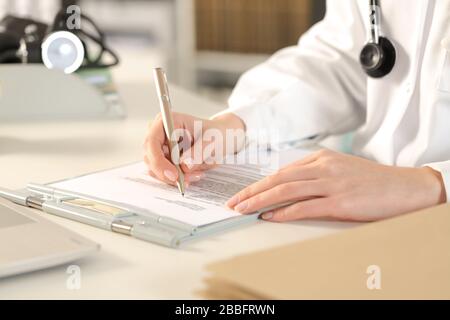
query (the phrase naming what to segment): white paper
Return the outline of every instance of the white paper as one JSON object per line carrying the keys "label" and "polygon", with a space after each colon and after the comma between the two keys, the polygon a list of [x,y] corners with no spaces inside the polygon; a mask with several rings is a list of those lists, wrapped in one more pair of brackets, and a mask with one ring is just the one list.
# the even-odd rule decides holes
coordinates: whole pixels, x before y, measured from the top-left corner
{"label": "white paper", "polygon": [[[185,197],[181,196],[177,188],[163,183],[149,176],[147,167],[143,162],[137,163],[52,184],[56,188],[88,195],[103,199],[131,205],[137,207],[196,226],[201,226],[241,215],[223,206],[225,202],[233,195],[247,186],[261,179],[269,172],[274,170],[277,162],[282,165],[290,161],[283,157],[276,156],[277,161],[265,166],[249,165],[223,165],[207,172],[201,181],[191,184],[186,190]],[[301,158],[306,152],[298,153],[288,155],[291,161]],[[278,162],[278,158],[284,160]]]}

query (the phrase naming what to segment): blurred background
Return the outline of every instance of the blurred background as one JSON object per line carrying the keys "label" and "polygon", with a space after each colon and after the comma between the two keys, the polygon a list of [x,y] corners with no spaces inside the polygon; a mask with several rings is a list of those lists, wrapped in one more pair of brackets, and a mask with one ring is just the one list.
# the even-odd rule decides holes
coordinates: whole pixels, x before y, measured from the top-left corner
{"label": "blurred background", "polygon": [[50,23],[58,10],[72,4],[80,5],[83,13],[91,17],[106,34],[108,43],[119,55],[121,62],[118,67],[127,71],[119,74],[135,79],[146,72],[151,72],[151,67],[160,66],[166,69],[171,82],[221,103],[225,103],[239,76],[246,70],[263,61],[280,48],[296,44],[299,38],[310,26],[323,17],[325,9],[325,0],[77,0],[0,0],[0,19],[7,14],[28,17]]}

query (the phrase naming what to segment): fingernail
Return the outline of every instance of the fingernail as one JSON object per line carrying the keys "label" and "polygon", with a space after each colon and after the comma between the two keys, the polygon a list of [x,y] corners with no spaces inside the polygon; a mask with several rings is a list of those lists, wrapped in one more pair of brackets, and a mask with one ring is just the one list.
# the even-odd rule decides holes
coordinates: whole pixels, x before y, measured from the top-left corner
{"label": "fingernail", "polygon": [[193,160],[192,158],[187,158],[183,160],[183,163],[189,168],[187,169],[192,169],[194,165]]}
{"label": "fingernail", "polygon": [[227,201],[226,204],[229,208],[233,208],[238,202],[239,204],[239,195],[236,195],[234,196]]}
{"label": "fingernail", "polygon": [[244,202],[238,204],[235,208],[235,210],[241,213],[245,211],[248,207],[248,201],[244,201]]}
{"label": "fingernail", "polygon": [[195,182],[200,181],[203,176],[203,174],[198,174],[194,175],[189,175],[188,178],[189,182]]}
{"label": "fingernail", "polygon": [[170,170],[166,170],[162,173],[164,173],[165,177],[171,181],[176,181],[176,175],[172,172]]}
{"label": "fingernail", "polygon": [[261,218],[265,220],[269,220],[273,218],[273,212],[264,212],[266,213],[262,214]]}

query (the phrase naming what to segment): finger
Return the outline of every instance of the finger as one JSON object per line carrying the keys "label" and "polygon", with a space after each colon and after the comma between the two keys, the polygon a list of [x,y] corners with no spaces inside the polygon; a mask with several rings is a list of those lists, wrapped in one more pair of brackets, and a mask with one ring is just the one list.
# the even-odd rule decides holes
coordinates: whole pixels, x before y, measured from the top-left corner
{"label": "finger", "polygon": [[159,180],[157,176],[150,170],[148,170],[148,174],[153,178],[157,180]]}
{"label": "finger", "polygon": [[[199,181],[204,177],[204,173],[202,172],[192,172],[190,173],[186,173],[184,176],[185,182],[188,184]],[[156,179],[160,180],[158,176],[150,169],[149,169],[148,174],[149,172],[149,175]],[[144,159],[144,161],[148,167],[150,162],[147,156],[145,154]],[[168,181],[167,183],[171,184],[172,185],[176,185],[176,182]]]}
{"label": "finger", "polygon": [[253,196],[235,206],[233,209],[243,214],[254,213],[261,209],[275,206],[290,202],[295,202],[316,197],[321,197],[327,195],[328,192],[327,187],[328,184],[319,180],[312,180],[308,181],[296,181],[278,185],[273,188]]}
{"label": "finger", "polygon": [[164,175],[158,174],[153,171],[153,166],[151,160],[150,161],[147,155],[144,156],[144,161],[146,165],[148,170],[148,174],[152,177],[158,180],[171,185],[175,185],[176,184],[176,180],[173,180],[168,178]]}
{"label": "finger", "polygon": [[149,161],[147,155],[144,155],[144,159],[143,157],[144,162],[147,166],[148,168],[149,166]]}
{"label": "finger", "polygon": [[197,165],[193,167],[190,167],[193,169],[188,168],[185,164],[182,164],[181,167],[182,171],[186,173],[186,174],[196,172],[202,172],[213,169],[214,168],[218,166],[216,164],[212,165],[206,164]]}
{"label": "finger", "polygon": [[146,163],[147,167],[152,173],[154,178],[164,182],[168,184],[175,185],[178,178],[178,174],[174,175],[172,171],[166,170],[166,169],[161,172],[162,171],[155,171],[155,169],[154,160],[150,160],[146,154],[144,157],[144,162]]}
{"label": "finger", "polygon": [[[196,173],[187,174],[184,176],[185,180],[185,186],[188,187],[193,183],[200,181],[204,176],[205,175],[201,172],[194,172]],[[157,180],[161,180],[150,170],[149,169],[148,173],[151,177]],[[169,184],[173,186],[177,186],[176,182],[166,182]]]}
{"label": "finger", "polygon": [[157,175],[150,170],[148,170],[148,174],[153,178],[157,180],[173,186],[176,186],[177,185],[176,182],[168,181],[161,180]]}
{"label": "finger", "polygon": [[205,171],[215,167],[219,164],[223,162],[223,155],[218,151],[217,153],[214,148],[214,144],[201,141],[198,141],[188,150],[184,152],[181,158],[181,162],[183,171],[186,172]]}
{"label": "finger", "polygon": [[161,119],[157,118],[151,127],[146,141],[146,154],[148,161],[148,165],[151,171],[161,180],[167,182],[175,182],[178,177],[177,171],[175,167],[166,157],[164,153],[163,147],[165,143],[165,135]]}
{"label": "finger", "polygon": [[282,222],[299,220],[304,219],[314,219],[326,217],[331,216],[333,211],[332,202],[329,198],[316,198],[311,200],[301,201],[291,205],[268,212],[267,212],[260,216],[263,220],[275,222]]}
{"label": "finger", "polygon": [[164,144],[162,147],[163,152],[165,157],[168,159],[170,159],[170,151],[168,145]]}
{"label": "finger", "polygon": [[304,180],[312,180],[317,178],[316,170],[313,165],[307,165],[303,167],[290,168],[292,169],[288,170],[279,171],[272,175],[268,176],[261,180],[245,188],[232,197],[226,204],[228,207],[233,208],[238,204],[255,195],[273,188],[278,185],[295,181]]}
{"label": "finger", "polygon": [[204,173],[202,172],[194,172],[192,173],[186,173],[184,176],[186,182],[192,183],[200,181],[204,176]]}
{"label": "finger", "polygon": [[[168,159],[170,159],[170,154],[169,147],[167,144],[163,144],[162,149],[163,152],[165,157]],[[148,145],[149,142],[148,141],[149,137],[147,137],[143,143],[142,146],[144,150],[144,158],[145,156],[148,161],[147,153]],[[146,162],[148,165],[150,164]],[[144,159],[145,161],[145,158]]]}
{"label": "finger", "polygon": [[319,150],[308,155],[301,159],[295,161],[282,167],[281,167],[279,171],[282,171],[289,168],[291,166],[298,166],[307,165],[312,163],[319,159],[326,151],[324,150]]}

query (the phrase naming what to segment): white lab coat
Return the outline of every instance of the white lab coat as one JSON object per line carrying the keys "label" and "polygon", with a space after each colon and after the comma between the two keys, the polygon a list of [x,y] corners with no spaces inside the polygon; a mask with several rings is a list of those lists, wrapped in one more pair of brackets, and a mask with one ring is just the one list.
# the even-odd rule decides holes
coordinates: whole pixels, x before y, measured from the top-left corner
{"label": "white lab coat", "polygon": [[381,33],[393,42],[397,51],[397,62],[392,72],[384,78],[376,79],[368,78],[359,65],[359,54],[368,37],[368,0],[329,0],[326,17],[300,38],[298,45],[280,50],[267,61],[243,74],[229,100],[229,110],[241,117],[249,130],[253,132],[266,128],[276,129],[276,133],[268,136],[268,142],[274,145],[288,141],[296,141],[316,135],[323,136],[355,131],[353,153],[385,164],[401,166],[430,166],[442,173],[446,187],[448,201],[450,201],[450,0],[381,0]]}

